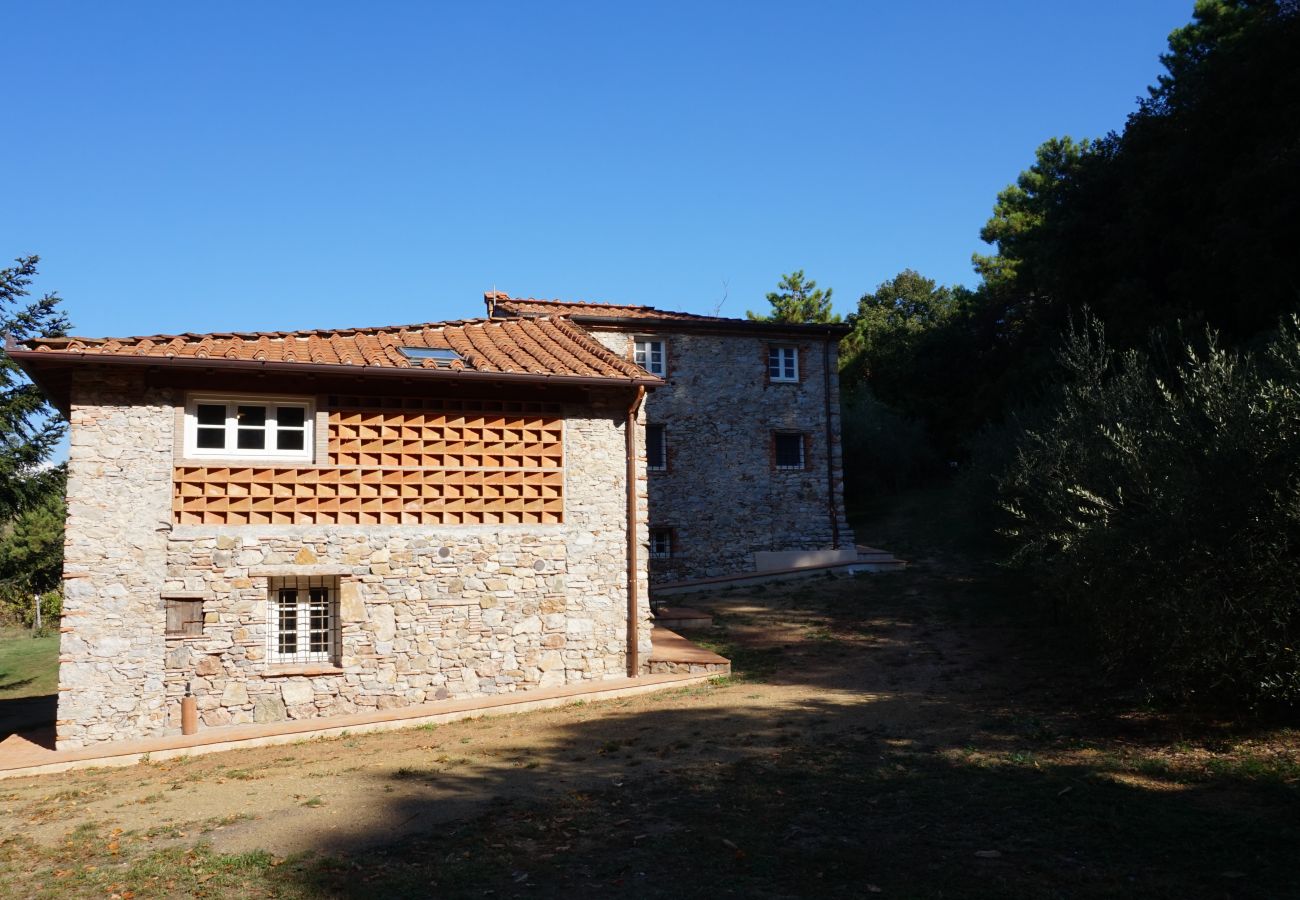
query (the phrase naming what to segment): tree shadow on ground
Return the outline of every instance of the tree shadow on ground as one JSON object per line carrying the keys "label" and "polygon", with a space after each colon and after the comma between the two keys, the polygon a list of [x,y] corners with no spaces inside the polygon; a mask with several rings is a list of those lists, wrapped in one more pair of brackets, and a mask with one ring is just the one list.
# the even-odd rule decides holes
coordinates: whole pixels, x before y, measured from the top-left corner
{"label": "tree shadow on ground", "polygon": [[[319,840],[317,853],[277,869],[278,879],[314,894],[343,897],[458,895],[545,896],[604,894],[647,896],[861,896],[876,888],[902,896],[1292,896],[1300,873],[1294,850],[1300,837],[1294,785],[1227,775],[1198,783],[1153,772],[1135,776],[1105,757],[1046,763],[1032,751],[985,746],[980,737],[923,746],[896,729],[873,723],[873,712],[886,719],[899,697],[848,708],[838,702],[806,703],[773,716],[732,712],[667,710],[603,717],[556,731],[545,747],[532,743],[511,771],[412,766],[375,777],[375,803],[385,805],[389,827],[337,831]],[[479,813],[465,818],[461,800],[492,798]],[[940,716],[952,712],[933,699],[927,712]]]}
{"label": "tree shadow on ground", "polygon": [[[57,709],[57,693],[33,697],[7,698],[0,692],[0,741],[13,734],[21,733],[33,740],[53,748],[52,731]],[[45,732],[49,732],[48,742]]]}
{"label": "tree shadow on ground", "polygon": [[[426,762],[376,772],[366,823],[309,834],[313,852],[277,868],[272,878],[287,889],[331,897],[413,896],[819,896],[1028,897],[1274,897],[1299,895],[1297,764],[1288,757],[1275,767],[1186,767],[1131,752],[1173,741],[1181,725],[1152,715],[1116,716],[1087,704],[1087,679],[1071,678],[1048,644],[994,615],[954,627],[971,599],[953,606],[933,573],[917,570],[903,580],[717,595],[710,606],[724,624],[714,635],[737,662],[737,676],[723,688],[703,688],[699,705],[623,711],[608,703],[590,718],[549,727],[479,765],[432,748]],[[770,691],[763,705],[746,703],[750,683]]]}

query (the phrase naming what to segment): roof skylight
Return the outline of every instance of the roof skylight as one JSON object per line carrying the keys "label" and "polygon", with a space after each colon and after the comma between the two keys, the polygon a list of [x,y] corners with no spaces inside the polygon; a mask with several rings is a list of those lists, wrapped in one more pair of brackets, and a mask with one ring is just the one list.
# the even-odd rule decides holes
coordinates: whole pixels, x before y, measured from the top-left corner
{"label": "roof skylight", "polygon": [[433,360],[438,366],[447,366],[454,362],[462,361],[462,357],[453,349],[446,348],[413,347],[403,346],[398,348],[402,355],[411,360],[416,361]]}

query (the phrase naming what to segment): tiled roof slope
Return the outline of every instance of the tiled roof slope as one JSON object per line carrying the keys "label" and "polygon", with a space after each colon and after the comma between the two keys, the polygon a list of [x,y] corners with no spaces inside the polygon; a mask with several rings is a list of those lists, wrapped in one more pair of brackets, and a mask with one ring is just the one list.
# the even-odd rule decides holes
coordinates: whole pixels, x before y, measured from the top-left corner
{"label": "tiled roof slope", "polygon": [[[30,340],[14,348],[52,356],[87,358],[102,355],[141,358],[179,358],[391,368],[447,368],[469,373],[511,373],[544,376],[572,376],[655,381],[641,368],[607,350],[576,325],[560,316],[524,319],[459,321],[384,327],[282,332],[238,332],[103,338],[74,337]],[[399,351],[401,347],[453,349],[463,360],[440,364],[433,360],[410,360]]]}
{"label": "tiled roof slope", "polygon": [[659,310],[652,306],[574,301],[550,300],[527,298],[512,298],[501,292],[484,292],[490,316],[495,317],[510,316],[529,317],[553,315],[564,316],[587,316],[629,319],[680,321],[727,322],[746,321],[721,317],[673,311]]}

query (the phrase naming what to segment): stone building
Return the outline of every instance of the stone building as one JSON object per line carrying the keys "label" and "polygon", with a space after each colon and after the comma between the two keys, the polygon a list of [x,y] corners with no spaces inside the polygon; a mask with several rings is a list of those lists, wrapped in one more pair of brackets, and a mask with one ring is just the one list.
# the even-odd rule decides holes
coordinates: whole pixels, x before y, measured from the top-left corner
{"label": "stone building", "polygon": [[756,322],[659,310],[646,306],[517,299],[491,292],[486,297],[489,317],[564,317],[583,327],[607,348],[665,379],[646,399],[651,584],[657,584],[856,558],[856,547],[844,515],[837,348],[847,326]]}
{"label": "stone building", "polygon": [[60,749],[177,733],[182,695],[194,694],[204,726],[302,719],[643,674],[651,648],[647,569],[660,581],[754,569],[766,552],[831,551],[848,536],[840,504],[834,326],[769,326],[632,307],[551,304],[492,295],[489,319],[384,328],[32,340],[8,351],[71,422],[57,742]]}

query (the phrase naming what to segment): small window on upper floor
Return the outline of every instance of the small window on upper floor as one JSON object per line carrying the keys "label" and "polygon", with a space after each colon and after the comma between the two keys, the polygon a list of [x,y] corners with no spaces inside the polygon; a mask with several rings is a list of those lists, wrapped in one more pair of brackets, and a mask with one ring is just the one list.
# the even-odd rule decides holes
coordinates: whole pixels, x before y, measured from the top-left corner
{"label": "small window on upper floor", "polygon": [[646,429],[646,447],[647,469],[651,471],[666,471],[668,467],[667,462],[666,430],[663,424],[647,424]]}
{"label": "small window on upper floor", "polygon": [[780,345],[770,345],[768,351],[768,377],[771,382],[799,382],[799,371],[798,348],[794,346]]}
{"label": "small window on upper floor", "polygon": [[186,457],[256,458],[261,459],[312,460],[314,404],[308,399],[272,398],[252,396],[197,395],[190,398],[186,406],[184,447]]}
{"label": "small window on upper floor", "polygon": [[653,375],[662,376],[666,375],[666,361],[665,342],[659,339],[637,338],[634,342],[634,362]]}

